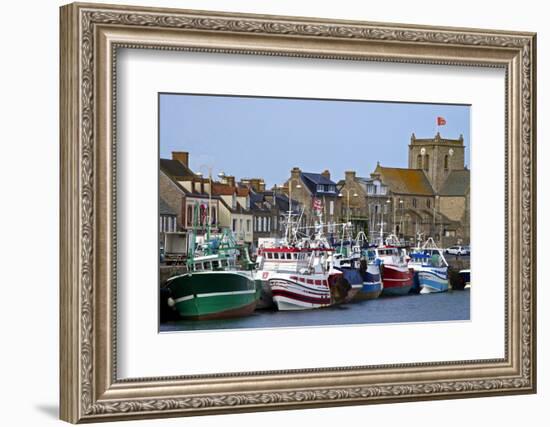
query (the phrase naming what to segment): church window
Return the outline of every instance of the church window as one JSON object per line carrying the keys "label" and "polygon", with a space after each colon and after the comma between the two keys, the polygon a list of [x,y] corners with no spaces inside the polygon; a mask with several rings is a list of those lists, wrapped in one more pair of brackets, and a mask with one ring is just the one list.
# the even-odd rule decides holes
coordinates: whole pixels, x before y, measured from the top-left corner
{"label": "church window", "polygon": [[444,169],[447,170],[449,169],[449,156],[447,155],[445,155],[444,160]]}
{"label": "church window", "polygon": [[418,154],[417,159],[417,164],[416,168],[418,169],[422,169],[422,155],[420,154]]}
{"label": "church window", "polygon": [[425,171],[429,171],[429,155],[426,154],[424,157],[424,169]]}

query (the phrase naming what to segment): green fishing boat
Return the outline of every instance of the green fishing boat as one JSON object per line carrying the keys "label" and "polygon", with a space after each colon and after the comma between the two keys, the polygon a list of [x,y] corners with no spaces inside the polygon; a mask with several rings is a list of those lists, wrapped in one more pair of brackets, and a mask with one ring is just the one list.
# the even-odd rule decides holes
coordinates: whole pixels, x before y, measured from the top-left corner
{"label": "green fishing boat", "polygon": [[181,317],[189,319],[220,319],[250,315],[255,309],[260,296],[261,286],[254,278],[253,266],[246,247],[237,245],[230,231],[225,231],[221,236],[211,237],[208,230],[206,242],[198,246],[195,241],[196,233],[193,233],[193,242],[190,246],[187,263],[188,272],[168,279],[167,284],[170,294],[168,305],[176,309]]}

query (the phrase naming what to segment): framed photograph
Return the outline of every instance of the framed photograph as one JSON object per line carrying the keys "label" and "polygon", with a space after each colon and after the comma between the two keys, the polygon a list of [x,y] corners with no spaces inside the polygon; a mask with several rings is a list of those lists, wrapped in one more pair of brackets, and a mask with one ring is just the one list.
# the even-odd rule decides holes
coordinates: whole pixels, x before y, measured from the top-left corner
{"label": "framed photograph", "polygon": [[536,36],[530,33],[88,4],[73,4],[61,7],[61,220],[60,347],[61,418],[72,423],[193,415],[529,393],[536,392],[536,208],[535,155]]}

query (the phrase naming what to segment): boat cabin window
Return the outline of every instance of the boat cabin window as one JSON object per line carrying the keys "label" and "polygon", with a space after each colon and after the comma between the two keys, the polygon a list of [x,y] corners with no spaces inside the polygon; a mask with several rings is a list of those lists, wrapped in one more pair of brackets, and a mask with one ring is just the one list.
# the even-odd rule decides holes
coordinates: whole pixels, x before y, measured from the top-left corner
{"label": "boat cabin window", "polygon": [[269,252],[267,253],[266,254],[267,259],[271,259],[273,258],[273,254]]}

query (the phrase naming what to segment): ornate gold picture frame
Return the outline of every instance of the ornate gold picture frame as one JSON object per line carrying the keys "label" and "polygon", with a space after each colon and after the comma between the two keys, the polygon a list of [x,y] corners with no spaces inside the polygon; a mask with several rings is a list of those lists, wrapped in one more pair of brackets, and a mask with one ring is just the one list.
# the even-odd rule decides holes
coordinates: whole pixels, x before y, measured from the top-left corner
{"label": "ornate gold picture frame", "polygon": [[[73,4],[61,7],[61,36],[60,129],[61,141],[60,332],[61,418],[71,423],[287,409],[528,393],[536,392],[536,219],[535,144],[536,34],[514,32],[345,21],[89,4]],[[505,248],[499,248],[505,260],[504,357],[498,359],[320,368],[165,377],[121,379],[117,376],[117,238],[116,125],[117,50],[123,48],[254,55],[455,66],[496,67],[505,70],[505,173],[502,177],[505,187]]]}

